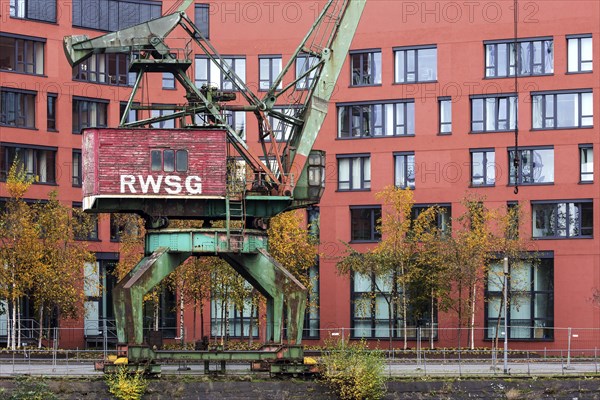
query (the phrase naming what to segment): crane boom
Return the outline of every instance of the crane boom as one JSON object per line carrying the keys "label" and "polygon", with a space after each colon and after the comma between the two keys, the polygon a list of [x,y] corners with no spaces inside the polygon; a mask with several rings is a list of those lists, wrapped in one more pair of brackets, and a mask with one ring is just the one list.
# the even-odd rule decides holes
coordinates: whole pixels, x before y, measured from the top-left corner
{"label": "crane boom", "polygon": [[[69,63],[74,67],[94,54],[111,53],[127,53],[131,55],[131,70],[138,73],[126,110],[152,108],[134,104],[134,96],[141,82],[141,76],[146,72],[171,72],[186,90],[187,103],[170,116],[154,117],[132,122],[120,121],[123,127],[147,126],[170,118],[181,120],[186,127],[197,127],[195,116],[199,114],[208,115],[212,124],[216,123],[228,131],[229,141],[251,168],[255,175],[263,175],[268,184],[266,189],[270,195],[290,196],[304,204],[306,194],[301,190],[295,190],[299,182],[306,182],[309,174],[314,177],[314,172],[307,169],[307,161],[326,115],[329,102],[367,0],[329,0],[288,62],[265,95],[261,99],[247,86],[182,10],[190,1],[186,0],[179,7],[177,12],[128,28],[91,39],[84,35],[64,37],[64,47]],[[185,72],[191,63],[188,53],[181,57],[173,52],[165,42],[169,35],[178,27],[182,28],[220,70],[247,104],[242,106],[231,105],[224,103],[236,96],[231,93],[227,94],[212,87],[198,88]],[[223,112],[240,109],[254,114],[257,120],[259,137],[262,149],[262,159],[251,151],[232,126],[227,123]],[[291,82],[281,89],[283,78],[293,67],[303,59],[307,62],[302,72]],[[267,117],[290,128],[290,136],[281,140],[277,140]],[[283,104],[278,100],[296,98],[295,104]],[[310,203],[318,202],[313,193]]]}

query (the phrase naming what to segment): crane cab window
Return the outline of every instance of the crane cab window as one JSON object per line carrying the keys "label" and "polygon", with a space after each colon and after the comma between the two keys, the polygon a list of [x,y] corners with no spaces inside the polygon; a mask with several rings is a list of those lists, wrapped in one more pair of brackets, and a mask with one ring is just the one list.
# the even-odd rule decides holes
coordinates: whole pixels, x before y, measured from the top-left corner
{"label": "crane cab window", "polygon": [[175,171],[180,172],[186,172],[188,169],[188,150],[176,150],[166,149],[164,150],[151,150],[151,171],[158,171],[171,172]]}

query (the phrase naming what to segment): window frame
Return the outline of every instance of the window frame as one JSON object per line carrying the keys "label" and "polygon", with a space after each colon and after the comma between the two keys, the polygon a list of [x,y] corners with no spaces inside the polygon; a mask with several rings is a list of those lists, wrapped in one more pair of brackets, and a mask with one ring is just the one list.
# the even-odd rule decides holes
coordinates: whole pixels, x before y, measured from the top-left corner
{"label": "window frame", "polygon": [[[394,162],[394,186],[398,188],[405,189],[407,188],[413,190],[416,188],[416,159],[414,151],[405,151],[401,152],[393,152]],[[397,174],[398,170],[397,162],[401,162],[403,164],[404,176],[402,177],[405,183],[404,185],[398,185],[399,179],[400,178]],[[410,183],[411,182],[409,173],[410,169],[409,157],[412,157],[413,160],[412,165],[412,175],[413,173],[412,187]]]}
{"label": "window frame", "polygon": [[[452,135],[452,97],[438,97],[438,135]],[[444,104],[450,107],[449,114],[450,120],[445,122],[444,115],[444,109],[443,104]],[[444,126],[449,126],[449,130],[444,130]]]}
{"label": "window frame", "polygon": [[[202,36],[206,39],[210,39],[210,4],[206,3],[195,3],[194,8],[194,23],[200,32]],[[198,18],[199,20],[199,15],[201,17],[199,22]],[[202,17],[205,17],[204,20],[202,20]]]}
{"label": "window frame", "polygon": [[[46,38],[42,38],[30,36],[14,34],[5,32],[0,32],[0,38],[11,39],[13,40],[14,51],[12,55],[14,62],[14,69],[9,69],[8,63],[4,68],[0,64],[0,71],[21,74],[40,76],[44,76],[45,70]],[[31,62],[27,62],[25,61],[28,57],[27,53],[30,48],[31,50]],[[39,60],[38,49],[38,45],[41,45],[41,60]],[[20,57],[20,42],[22,42],[23,49],[22,57]],[[27,72],[28,66],[30,65],[33,72]],[[23,61],[19,62],[18,59],[23,57]],[[37,70],[41,68],[41,72]]]}
{"label": "window frame", "polygon": [[[353,50],[349,52],[350,62],[350,87],[381,86],[382,82],[382,54],[381,49],[365,49],[363,50]],[[367,66],[373,71],[369,73],[364,71],[365,61],[365,57],[367,57]],[[356,55],[359,57],[359,65],[356,69],[354,64]],[[355,73],[358,69],[358,83],[355,83]],[[374,82],[363,82],[366,80],[371,80]]]}
{"label": "window frame", "polygon": [[[436,219],[437,227],[442,234],[443,235],[451,234],[452,228],[452,223],[451,225],[452,217],[452,203],[414,203],[411,208],[411,212],[410,216],[411,220],[415,220],[422,211],[426,210],[431,207],[437,207],[441,210],[445,211],[441,213],[436,211]],[[447,217],[443,217],[443,214],[447,214]]]}
{"label": "window frame", "polygon": [[[495,187],[496,183],[496,165],[495,148],[475,148],[469,150],[470,154],[470,165],[471,169],[470,180],[470,187]],[[474,157],[473,157],[475,153],[483,153],[483,174],[481,177],[484,183],[476,184],[474,178]],[[493,183],[487,183],[491,178],[488,173],[490,170],[490,165],[493,173]],[[490,163],[488,155],[490,153],[494,153],[494,159],[493,163]]]}
{"label": "window frame", "polygon": [[[580,169],[580,173],[579,184],[594,184],[594,157],[593,144],[589,143],[590,144],[581,144],[578,146],[579,150]],[[584,172],[583,169],[584,164],[583,161],[583,150],[591,150],[591,172]],[[584,179],[584,175],[587,176],[591,176],[591,180]]]}
{"label": "window frame", "polygon": [[[529,321],[529,325],[525,326],[516,324],[511,321],[518,321],[523,319],[511,318],[512,307],[507,307],[507,317],[509,322],[508,337],[511,341],[530,342],[554,341],[555,306],[555,270],[554,255],[551,250],[550,252],[541,252],[536,255],[540,260],[539,263],[531,262],[529,266],[529,274],[530,282],[528,291],[518,290],[512,290],[511,283],[511,266],[509,262],[509,271],[507,292],[510,300],[511,296],[517,296],[522,297],[525,293],[530,300]],[[495,336],[490,334],[497,323],[499,317],[490,317],[489,309],[492,303],[490,300],[492,297],[502,301],[503,291],[493,290],[489,290],[489,274],[486,273],[484,294],[486,301],[486,306],[484,309],[484,323],[485,329],[484,340],[494,340]],[[544,268],[548,269],[547,273],[551,278],[551,290],[536,290],[536,268],[540,268],[545,264]],[[544,317],[536,317],[535,310],[536,303],[539,296],[546,296],[552,301],[552,305],[548,307],[553,313]],[[515,337],[512,333],[514,328],[520,329],[529,328],[529,337]],[[503,309],[498,309],[498,315],[500,318],[500,329],[504,329],[504,316]],[[536,329],[542,329],[543,337],[536,338]],[[541,322],[544,324],[536,327],[536,322]],[[524,259],[520,262],[526,262]]]}
{"label": "window frame", "polygon": [[[358,206],[349,206],[350,214],[350,243],[373,243],[381,241],[381,232],[378,231],[377,226],[377,221],[381,218],[382,214],[382,210],[381,205],[362,205]],[[371,213],[368,217],[370,226],[369,228],[370,232],[369,235],[369,239],[355,239],[355,235],[354,224],[353,211],[361,211],[363,210],[367,210]]]}
{"label": "window frame", "polygon": [[301,53],[297,55],[295,62],[295,78],[297,81],[295,85],[297,90],[309,90],[313,84],[315,79],[316,69],[301,79],[298,79],[320,61],[316,56],[305,53]]}
{"label": "window frame", "polygon": [[[360,154],[340,154],[336,155],[336,158],[338,166],[337,176],[338,176],[336,191],[340,192],[359,191],[371,191],[371,153],[362,153]],[[353,188],[354,184],[353,175],[354,161],[359,160],[360,177],[359,188]],[[340,169],[341,167],[340,160],[349,160],[348,171],[348,181],[340,181],[341,173]],[[342,183],[347,183],[348,188],[341,188]],[[368,168],[368,180],[366,177]],[[366,165],[368,161],[368,166]]]}
{"label": "window frame", "polygon": [[[258,90],[262,92],[268,91],[272,86],[275,80],[281,72],[283,67],[282,60],[282,55],[268,55],[258,55],[259,69],[259,74],[258,78],[259,84]],[[265,59],[268,63],[268,79],[262,79],[263,74],[262,63]],[[282,89],[282,83],[281,81],[276,89]],[[275,62],[278,62],[278,66],[274,66]],[[263,84],[266,84],[266,87],[263,87]]]}
{"label": "window frame", "polygon": [[[109,100],[102,99],[73,96],[72,101],[72,117],[76,110],[78,114],[77,120],[79,121],[79,131],[76,131],[73,126],[72,127],[72,134],[82,135],[81,130],[89,128],[104,128],[108,126],[108,122]],[[91,118],[90,114],[93,113],[89,107],[92,104],[96,104],[96,108],[101,104],[104,108],[104,124],[99,124],[98,122],[101,117],[101,113],[99,109],[96,110],[96,119],[95,124],[91,124],[87,126],[83,126],[81,117],[84,112],[88,114],[88,122]],[[87,104],[87,110],[82,110],[81,104],[85,104]],[[75,118],[72,118],[72,125],[76,123]],[[76,104],[79,105],[75,111]]]}
{"label": "window frame", "polygon": [[[82,187],[82,182],[83,178],[82,171],[82,151],[79,149],[72,149],[72,165],[71,169],[72,177],[72,187]],[[77,165],[77,172],[75,169],[76,165]],[[78,163],[76,164],[76,158]]]}
{"label": "window frame", "polygon": [[[16,143],[0,142],[0,159],[2,162],[0,165],[0,182],[5,182],[14,159],[11,160],[9,156],[9,149],[18,149],[22,152],[27,152],[31,151],[31,160],[27,160],[23,159],[23,164],[27,163],[31,167],[31,171],[26,171],[28,177],[36,177],[40,178],[33,181],[33,184],[54,186],[57,185],[57,164],[58,148],[56,147],[32,145]],[[52,153],[53,168],[48,168],[46,159],[46,171],[45,169],[46,181],[41,181],[42,172],[38,160],[39,152],[48,152]],[[47,177],[51,174],[50,178]]]}
{"label": "window frame", "polygon": [[[513,39],[484,41],[484,75],[485,79],[496,79],[501,78],[514,77],[515,73],[511,73],[512,68],[518,77],[535,76],[550,76],[554,75],[554,38],[551,36],[544,37],[521,38]],[[521,73],[519,61],[521,54],[519,50],[517,60],[511,60],[513,51],[510,46],[516,43],[520,48],[522,43],[529,43],[529,58],[528,67],[531,72],[527,74]],[[506,45],[506,62],[503,67],[507,74],[499,75],[499,69],[498,45]],[[551,42],[552,54],[552,65],[550,73],[547,70],[544,55],[547,50],[546,42]],[[539,64],[534,61],[534,42],[541,42],[541,60]],[[489,66],[488,57],[488,46],[494,46],[495,65]],[[541,73],[534,73],[536,65],[539,65],[542,71]],[[488,75],[489,69],[493,69],[494,75]]]}
{"label": "window frame", "polygon": [[[593,230],[594,230],[593,221],[594,204],[593,199],[577,199],[573,200],[547,200],[531,201],[531,208],[532,230],[531,234],[533,240],[554,240],[583,239],[593,239],[594,235]],[[565,230],[565,236],[555,234],[546,236],[534,236],[535,231],[536,215],[534,212],[534,205],[554,205],[552,218],[554,225],[558,227],[554,230]],[[571,228],[569,212],[571,203],[578,209],[577,229],[579,230],[579,235],[570,235],[569,232]],[[592,227],[583,227],[582,222],[583,218],[582,211],[582,204],[591,204],[591,215]],[[564,204],[567,215],[564,228],[559,227],[558,218],[558,206]],[[591,229],[591,234],[582,234],[582,229]]]}
{"label": "window frame", "polygon": [[[104,85],[124,87],[132,86],[134,82],[131,82],[129,69],[130,61],[129,55],[116,53],[106,53],[104,54],[93,54],[92,56],[73,68],[73,81],[87,82]],[[114,75],[110,73],[112,68],[114,68]]]}
{"label": "window frame", "polygon": [[[531,104],[532,102],[531,112],[532,130],[551,130],[574,129],[588,129],[594,127],[593,121],[594,117],[593,113],[594,109],[593,102],[593,89],[579,89],[536,92],[531,92]],[[577,125],[571,126],[558,126],[558,107],[557,96],[562,95],[567,95],[569,94],[577,95],[577,108],[578,112],[577,119]],[[591,105],[592,115],[584,115],[582,110],[583,102],[582,94],[590,94],[592,103]],[[542,104],[539,106],[541,113],[541,127],[536,127],[535,125],[536,97],[542,97]],[[548,100],[549,96],[552,96],[552,116],[547,117]],[[591,118],[592,122],[591,125],[583,125],[583,118]],[[552,126],[547,125],[547,120],[552,120]]]}
{"label": "window frame", "polygon": [[[125,29],[138,24],[160,17],[162,14],[162,2],[155,0],[106,0],[106,2],[99,2],[83,5],[84,0],[73,0],[71,14],[73,27],[110,32]],[[94,20],[85,20],[86,15],[94,15],[98,17]],[[125,19],[134,15],[139,18],[135,21]],[[135,10],[125,8],[137,5],[139,9]],[[142,11],[143,6],[147,7]]]}
{"label": "window frame", "polygon": [[[553,185],[555,176],[554,171],[555,162],[554,159],[554,146],[524,146],[518,148],[519,154],[519,169],[517,172],[517,185],[522,186]],[[553,166],[553,175],[552,173],[553,178],[551,182],[536,182],[534,175],[533,166],[531,171],[528,175],[533,179],[529,182],[523,180],[524,175],[522,171],[524,166],[523,159],[523,152],[529,152],[528,156],[530,160],[534,160],[534,152],[542,150],[552,150]],[[509,172],[508,177],[508,186],[515,186],[515,181],[513,180],[515,176],[514,169],[514,158],[513,154],[516,149],[513,147],[507,147],[508,155],[508,168]]]}
{"label": "window frame", "polygon": [[[591,33],[589,34],[584,34],[566,35],[567,46],[566,47],[567,55],[566,53],[567,69],[567,74],[593,73],[593,37]],[[576,40],[577,46],[577,58],[576,62],[577,66],[577,70],[575,71],[569,70],[570,64],[569,53],[570,41],[572,40]],[[582,60],[582,39],[590,39],[592,42],[592,58],[588,60]],[[587,70],[582,69],[582,63],[591,63],[591,69]]]}
{"label": "window frame", "polygon": [[[28,90],[8,88],[9,87],[0,87],[0,126],[12,128],[36,130],[36,116],[37,92]],[[24,121],[21,123],[15,122],[13,125],[3,121],[8,121],[11,111],[5,108],[7,104],[12,106],[14,117],[13,121]],[[12,104],[4,99],[6,93],[10,93],[14,97],[14,101]],[[33,121],[32,125],[28,125],[28,119],[32,119]],[[17,114],[20,108],[22,109],[18,116]],[[31,98],[26,98],[23,96],[31,96]],[[33,110],[30,111],[32,106]]]}
{"label": "window frame", "polygon": [[58,93],[47,93],[47,117],[46,122],[47,120],[46,130],[50,132],[58,132],[57,125],[57,111]]}
{"label": "window frame", "polygon": [[[15,0],[13,4],[9,4],[9,15],[11,18],[28,20],[32,21],[45,23],[56,24],[57,22],[57,4],[55,0],[50,1],[46,1],[46,4],[38,4],[37,2],[33,2],[33,4],[38,6],[38,11],[41,9],[46,11],[50,10],[51,16],[47,18],[35,18],[30,15],[29,0]],[[24,15],[19,15],[22,8]],[[23,5],[18,5],[19,1],[22,1]]]}
{"label": "window frame", "polygon": [[[394,66],[394,84],[403,84],[428,83],[437,82],[438,76],[437,70],[438,68],[438,59],[437,44],[432,44],[430,45],[404,46],[393,48]],[[435,62],[434,77],[430,79],[420,79],[419,70],[419,52],[425,50],[431,50],[435,50]],[[403,52],[403,59],[404,67],[402,80],[399,80],[398,61],[399,53]],[[413,62],[414,70],[408,71],[406,67],[408,64],[408,52],[414,51],[414,58]],[[415,73],[415,79],[410,81],[408,79],[408,75]]]}
{"label": "window frame", "polygon": [[[471,128],[470,133],[474,134],[483,133],[506,132],[515,131],[518,127],[518,95],[515,93],[498,93],[500,94],[486,95],[471,95],[470,98],[471,120]],[[490,99],[494,99],[494,116],[493,121],[494,125],[494,129],[488,129],[486,126],[488,122],[487,113],[488,115],[488,108],[486,105]],[[482,101],[482,111],[481,120],[474,120],[474,112],[475,102],[480,100]],[[506,117],[505,119],[501,119],[499,114],[501,113],[500,106],[501,100],[505,100],[506,108],[505,113]],[[506,121],[507,129],[498,129],[501,121]],[[482,124],[482,130],[474,129],[474,124]],[[514,112],[510,105],[514,103]],[[510,99],[514,99],[513,103]],[[512,125],[514,119],[514,127]]]}
{"label": "window frame", "polygon": [[[415,136],[415,99],[400,99],[396,100],[364,102],[336,103],[337,117],[337,135],[336,139],[345,140],[372,138],[399,137],[411,137]],[[349,131],[343,136],[342,131],[345,122]],[[381,115],[380,122],[377,121],[377,107]],[[355,119],[358,114],[359,126],[354,126]],[[369,126],[365,129],[365,119],[369,120],[368,121]],[[402,122],[398,118],[399,114],[402,114]],[[391,135],[388,131],[389,127],[392,129]],[[357,108],[359,113],[353,114]],[[346,113],[343,119],[341,114]],[[360,132],[357,136],[354,132]]]}

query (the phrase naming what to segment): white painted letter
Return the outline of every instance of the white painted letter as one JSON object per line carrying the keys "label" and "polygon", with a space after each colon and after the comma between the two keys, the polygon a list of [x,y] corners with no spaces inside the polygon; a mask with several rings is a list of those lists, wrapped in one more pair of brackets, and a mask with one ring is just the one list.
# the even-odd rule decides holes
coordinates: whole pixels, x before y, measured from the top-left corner
{"label": "white painted letter", "polygon": [[[202,189],[201,178],[196,176],[188,176],[185,181],[185,183],[186,189],[189,194],[200,194],[202,193]],[[192,187],[192,180],[194,180],[194,184]]]}
{"label": "white painted letter", "polygon": [[128,186],[131,193],[136,193],[136,191],[133,186],[135,182],[135,176],[131,175],[121,175],[120,178],[120,193],[125,193],[125,186]]}
{"label": "white painted letter", "polygon": [[165,191],[169,194],[178,194],[182,191],[181,178],[178,176],[166,176],[165,179],[165,184],[166,186]]}
{"label": "white painted letter", "polygon": [[157,178],[156,182],[153,176],[147,176],[145,182],[143,176],[139,175],[138,176],[139,181],[141,187],[142,193],[147,194],[150,185],[152,186],[152,190],[154,194],[158,194],[160,190],[160,187],[162,182],[163,176],[158,176],[158,180]]}

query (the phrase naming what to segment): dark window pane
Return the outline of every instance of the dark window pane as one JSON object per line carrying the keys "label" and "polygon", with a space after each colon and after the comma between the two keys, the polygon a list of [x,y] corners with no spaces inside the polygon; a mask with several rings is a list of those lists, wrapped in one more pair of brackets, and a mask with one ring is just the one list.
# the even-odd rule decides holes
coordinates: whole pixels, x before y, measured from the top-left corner
{"label": "dark window pane", "polygon": [[177,150],[176,155],[176,170],[179,172],[186,172],[188,169],[188,152],[185,150]]}
{"label": "dark window pane", "polygon": [[167,172],[171,172],[175,170],[175,152],[172,150],[164,150],[163,154],[164,160],[164,171]]}
{"label": "dark window pane", "polygon": [[151,170],[154,171],[162,171],[162,152],[159,150],[152,150],[151,153]]}

